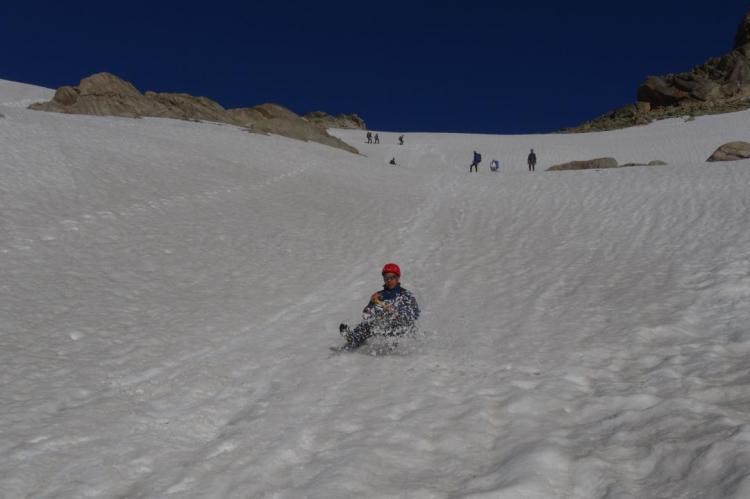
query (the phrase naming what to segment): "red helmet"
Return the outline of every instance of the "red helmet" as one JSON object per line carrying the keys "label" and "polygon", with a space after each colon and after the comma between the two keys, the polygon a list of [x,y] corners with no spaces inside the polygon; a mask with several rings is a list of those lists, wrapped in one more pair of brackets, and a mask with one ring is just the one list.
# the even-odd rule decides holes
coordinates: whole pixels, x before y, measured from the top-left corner
{"label": "red helmet", "polygon": [[401,275],[400,269],[397,264],[390,262],[392,263],[389,263],[385,264],[382,270],[382,274],[387,274],[389,273],[397,275],[399,278]]}

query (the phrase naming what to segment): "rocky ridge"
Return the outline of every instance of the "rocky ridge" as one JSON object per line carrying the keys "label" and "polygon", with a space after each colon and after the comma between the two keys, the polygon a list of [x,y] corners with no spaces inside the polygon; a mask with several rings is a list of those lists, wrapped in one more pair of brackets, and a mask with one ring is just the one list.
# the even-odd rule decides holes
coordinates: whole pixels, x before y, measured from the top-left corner
{"label": "rocky ridge", "polygon": [[280,135],[300,140],[316,142],[358,154],[356,149],[339,139],[329,135],[324,126],[304,119],[290,110],[275,104],[264,104],[247,108],[226,109],[216,102],[206,97],[198,97],[183,93],[160,93],[149,91],[142,93],[132,84],[110,73],[97,73],[81,80],[78,86],[64,86],[59,88],[51,101],[33,104],[28,108],[43,111],[104,116],[141,117],[157,117],[223,123],[244,127],[253,132]]}
{"label": "rocky ridge", "polygon": [[750,108],[750,13],[748,11],[738,28],[735,36],[733,50],[724,56],[713,58],[687,72],[657,76],[649,76],[636,92],[637,103],[620,108],[573,128],[564,130],[570,132],[582,132],[601,131],[646,124],[659,119],[731,112]]}
{"label": "rocky ridge", "polygon": [[366,124],[363,119],[356,114],[341,114],[334,116],[322,111],[315,111],[310,113],[305,114],[304,118],[309,121],[320,125],[326,128],[356,129],[367,130]]}

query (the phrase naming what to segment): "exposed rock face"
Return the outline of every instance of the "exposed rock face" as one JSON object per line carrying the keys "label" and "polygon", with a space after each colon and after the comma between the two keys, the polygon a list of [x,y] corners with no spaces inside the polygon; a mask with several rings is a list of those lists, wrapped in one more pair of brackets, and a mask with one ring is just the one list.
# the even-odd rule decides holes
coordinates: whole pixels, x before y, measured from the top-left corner
{"label": "exposed rock face", "polygon": [[750,158],[750,143],[739,141],[725,144],[716,150],[707,160],[708,162],[727,161],[732,161]]}
{"label": "exposed rock face", "polygon": [[737,111],[750,108],[750,13],[747,13],[737,30],[732,51],[724,56],[713,58],[687,72],[660,76],[649,76],[643,84],[638,88],[636,96],[638,104],[621,108],[566,131],[579,132],[607,130],[643,124],[656,120],[670,117],[703,115]]}
{"label": "exposed rock face", "polygon": [[149,114],[147,115],[190,120],[197,120],[217,122],[227,122],[227,113],[225,109],[216,102],[204,97],[196,97],[188,94],[180,93],[164,93],[146,92],[145,97],[152,102],[154,109],[154,113],[165,113],[163,114]]}
{"label": "exposed rock face", "polygon": [[748,12],[740,24],[738,28],[737,33],[735,37],[734,50],[741,50],[750,44],[750,12]]}
{"label": "exposed rock face", "polygon": [[286,108],[282,106],[276,104],[270,103],[266,103],[254,107],[261,115],[268,119],[276,118],[289,119],[298,119],[300,118],[297,114]]}
{"label": "exposed rock face", "polygon": [[30,105],[30,109],[75,114],[133,117],[155,117],[216,122],[242,126],[258,132],[275,134],[306,141],[313,141],[357,153],[356,149],[328,134],[324,127],[307,121],[284,107],[274,104],[265,104],[252,108],[226,109],[213,100],[182,93],[159,93],[148,91],[143,94],[130,83],[108,73],[99,73],[83,79],[77,87],[67,86],[60,87],[51,101]]}
{"label": "exposed rock face", "polygon": [[341,114],[336,117],[322,111],[316,111],[307,114],[303,117],[308,121],[321,125],[326,128],[357,129],[366,130],[366,122],[356,114]]}
{"label": "exposed rock face", "polygon": [[562,164],[555,165],[547,169],[547,171],[581,170],[588,169],[594,169],[615,168],[619,166],[617,162],[614,158],[608,157],[603,158],[599,158],[588,160],[567,162]]}

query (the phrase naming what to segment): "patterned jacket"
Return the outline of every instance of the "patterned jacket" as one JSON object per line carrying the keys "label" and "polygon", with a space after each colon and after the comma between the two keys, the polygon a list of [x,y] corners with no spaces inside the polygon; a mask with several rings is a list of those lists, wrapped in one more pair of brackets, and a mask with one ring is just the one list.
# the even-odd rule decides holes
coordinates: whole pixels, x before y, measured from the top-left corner
{"label": "patterned jacket", "polygon": [[390,290],[384,286],[383,290],[378,292],[379,300],[371,300],[363,310],[362,315],[364,321],[370,323],[379,330],[380,334],[393,335],[398,335],[414,330],[416,321],[419,317],[420,311],[416,300],[412,293],[399,285]]}

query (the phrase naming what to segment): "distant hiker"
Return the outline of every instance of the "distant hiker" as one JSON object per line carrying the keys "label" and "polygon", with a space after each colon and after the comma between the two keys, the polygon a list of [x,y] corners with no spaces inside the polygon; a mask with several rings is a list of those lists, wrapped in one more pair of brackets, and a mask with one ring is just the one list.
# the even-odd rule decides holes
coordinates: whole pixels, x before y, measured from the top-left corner
{"label": "distant hiker", "polygon": [[390,166],[391,165],[397,166],[397,164],[394,156],[389,162]]}
{"label": "distant hiker", "polygon": [[470,166],[470,172],[471,172],[473,168],[475,172],[478,172],[478,165],[481,161],[482,159],[481,155],[477,151],[473,151],[473,160]]}
{"label": "distant hiker", "polygon": [[346,344],[342,349],[347,350],[353,350],[365,343],[372,336],[400,337],[416,331],[416,321],[419,317],[420,311],[415,297],[400,285],[400,278],[401,274],[399,266],[394,263],[388,263],[381,269],[384,282],[383,290],[375,293],[371,296],[370,301],[362,313],[362,321],[351,330],[347,324],[341,324],[339,328],[340,334],[346,338]]}
{"label": "distant hiker", "polygon": [[404,136],[403,134],[398,137],[399,143],[399,145],[403,145],[404,143]]}
{"label": "distant hiker", "polygon": [[372,134],[369,130],[366,135],[367,143],[370,144],[372,143]]}
{"label": "distant hiker", "polygon": [[374,136],[374,142],[375,144],[379,144],[380,142],[379,135],[377,132]]}
{"label": "distant hiker", "polygon": [[490,164],[490,171],[495,172],[499,171],[500,165],[498,160],[497,159],[493,159]]}
{"label": "distant hiker", "polygon": [[534,172],[535,171],[535,167],[537,160],[536,156],[533,149],[531,149],[531,151],[529,155],[528,156],[528,167],[530,172]]}

